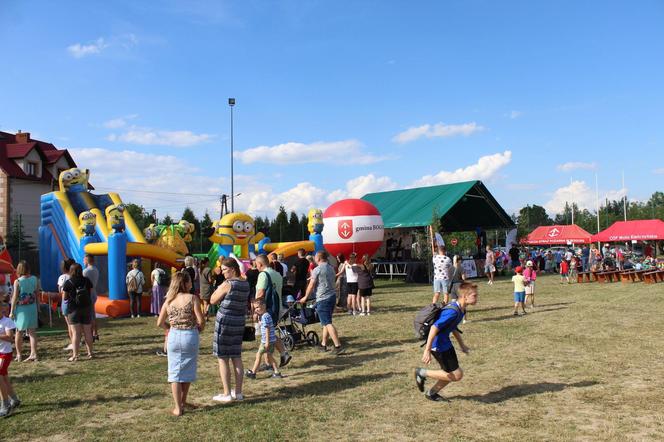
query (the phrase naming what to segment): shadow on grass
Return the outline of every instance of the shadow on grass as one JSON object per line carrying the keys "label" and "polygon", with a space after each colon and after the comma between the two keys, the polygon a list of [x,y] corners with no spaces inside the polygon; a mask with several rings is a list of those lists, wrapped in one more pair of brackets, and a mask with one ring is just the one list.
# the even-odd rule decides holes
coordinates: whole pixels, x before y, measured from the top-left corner
{"label": "shadow on grass", "polygon": [[353,389],[361,386],[367,383],[383,381],[396,375],[402,376],[402,374],[388,372],[388,373],[357,375],[353,375],[341,378],[335,378],[319,380],[296,386],[284,386],[271,390],[270,393],[248,398],[241,402],[234,401],[230,403],[221,405],[210,405],[199,408],[199,410],[219,410],[226,409],[245,404],[265,403],[267,401],[289,401],[295,398],[305,398],[313,396],[325,396],[339,393],[345,390]]}
{"label": "shadow on grass", "polygon": [[342,339],[342,342],[346,347],[349,353],[356,353],[367,350],[376,350],[380,348],[391,348],[407,344],[419,345],[420,344],[414,336],[412,338],[392,339],[369,340],[365,337],[346,337]]}
{"label": "shadow on grass", "polygon": [[160,396],[160,398],[164,394],[156,393],[148,393],[138,396],[109,396],[97,395],[96,397],[87,399],[78,399],[64,400],[56,402],[40,402],[26,403],[20,407],[21,414],[38,413],[46,411],[50,411],[65,410],[71,408],[88,405],[93,405],[105,403],[114,403],[125,402],[148,399]]}
{"label": "shadow on grass", "polygon": [[[478,323],[483,322],[490,322],[507,320],[512,318],[517,319],[523,316],[517,316],[510,313],[502,316],[488,318],[476,319],[472,318],[472,322]],[[538,315],[538,314],[550,312],[558,310],[567,309],[567,306],[563,306],[559,307],[551,308],[546,309],[538,306],[535,312],[528,313],[527,316],[532,315]],[[502,308],[505,309],[505,307]]]}
{"label": "shadow on grass", "polygon": [[580,388],[593,386],[599,383],[595,381],[582,381],[571,384],[545,382],[534,384],[511,385],[504,387],[499,390],[480,395],[460,396],[450,397],[450,399],[457,399],[474,401],[484,403],[501,403],[506,401],[512,399],[544,393],[557,392],[561,391],[567,388]]}
{"label": "shadow on grass", "polygon": [[[467,309],[469,313],[479,312],[483,312],[499,310],[503,310],[509,308],[505,306],[496,306],[492,307],[483,308],[479,308],[471,307]],[[538,304],[536,308],[540,308],[544,309],[545,307],[562,306],[570,305],[576,303],[571,301],[572,302],[565,302],[545,304]]]}
{"label": "shadow on grass", "polygon": [[426,304],[420,306],[416,305],[410,305],[412,306],[404,305],[398,305],[386,306],[381,308],[380,313],[391,314],[395,313],[412,312],[416,312],[423,308]]}
{"label": "shadow on grass", "polygon": [[67,371],[62,373],[51,372],[43,373],[44,372],[30,374],[20,375],[16,376],[12,375],[11,378],[12,383],[17,383],[17,384],[37,382],[47,381],[63,376],[74,376],[82,374],[78,371]]}
{"label": "shadow on grass", "polygon": [[[380,353],[364,354],[358,354],[354,353],[354,348],[347,348],[348,353],[337,357],[327,353],[320,358],[306,361],[297,367],[300,369],[304,369],[315,366],[324,366],[336,369],[347,367],[356,367],[366,362],[371,362],[391,357],[392,356],[401,353],[400,351],[385,351]],[[301,374],[308,374],[312,371],[307,371]]]}

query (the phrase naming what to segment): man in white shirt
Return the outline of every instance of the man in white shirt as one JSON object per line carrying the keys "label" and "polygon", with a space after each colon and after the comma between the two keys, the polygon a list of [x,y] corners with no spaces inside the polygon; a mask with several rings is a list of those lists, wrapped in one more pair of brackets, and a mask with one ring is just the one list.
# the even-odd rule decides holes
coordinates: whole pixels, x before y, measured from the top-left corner
{"label": "man in white shirt", "polygon": [[444,304],[447,304],[449,300],[449,294],[451,286],[451,275],[453,268],[452,260],[446,255],[446,250],[444,246],[438,247],[438,253],[432,257],[433,262],[434,278],[433,285],[434,295],[432,301],[435,305],[439,300],[441,292],[443,292],[444,298]]}

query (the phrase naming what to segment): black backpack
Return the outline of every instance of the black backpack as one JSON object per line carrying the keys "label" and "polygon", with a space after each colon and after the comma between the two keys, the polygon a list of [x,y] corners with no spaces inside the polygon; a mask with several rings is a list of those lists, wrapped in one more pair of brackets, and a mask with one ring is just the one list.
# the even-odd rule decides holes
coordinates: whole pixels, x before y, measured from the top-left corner
{"label": "black backpack", "polygon": [[431,327],[439,318],[442,311],[451,309],[456,311],[458,315],[461,311],[458,305],[451,303],[442,308],[435,304],[428,305],[419,311],[416,315],[414,322],[415,335],[418,340],[423,341],[422,346],[426,344]]}
{"label": "black backpack", "polygon": [[[74,286],[75,292],[74,296],[69,298],[69,305],[74,308],[82,308],[89,307],[91,303],[91,295],[84,279],[82,282],[82,286]],[[73,285],[73,281],[71,284]]]}

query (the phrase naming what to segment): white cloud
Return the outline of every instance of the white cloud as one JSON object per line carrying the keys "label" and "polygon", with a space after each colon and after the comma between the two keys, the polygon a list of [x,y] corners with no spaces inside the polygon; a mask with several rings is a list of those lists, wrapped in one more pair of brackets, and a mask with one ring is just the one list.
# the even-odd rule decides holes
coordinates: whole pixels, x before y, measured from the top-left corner
{"label": "white cloud", "polygon": [[218,196],[226,190],[228,184],[225,178],[202,175],[200,169],[173,155],[161,155],[147,154],[129,150],[116,151],[99,148],[70,148],[70,152],[79,167],[90,169],[91,173],[90,181],[97,190],[92,192],[100,194],[115,191],[119,193],[125,202],[132,202],[144,206],[148,211],[155,207],[160,218],[169,212],[174,219],[181,214],[185,206],[189,205],[199,216],[207,210],[218,215],[219,211]]}
{"label": "white cloud", "polygon": [[67,47],[69,54],[75,58],[82,58],[87,56],[92,55],[100,54],[102,50],[106,49],[110,45],[104,40],[106,39],[100,37],[96,40],[88,44],[75,43]]}
{"label": "white cloud", "polygon": [[134,127],[121,134],[111,134],[106,138],[110,141],[116,141],[142,145],[159,145],[179,147],[187,147],[207,142],[213,138],[213,135],[207,134],[196,134],[187,130],[172,131],[160,130],[156,130],[149,128]]}
{"label": "white cloud", "polygon": [[450,137],[461,135],[468,136],[476,132],[483,131],[484,127],[478,125],[474,122],[457,125],[449,125],[442,123],[438,123],[433,125],[427,124],[415,127],[411,127],[393,137],[392,141],[400,144],[411,142],[423,137],[429,138]]}
{"label": "white cloud", "polygon": [[655,174],[664,174],[664,168],[658,168],[660,169],[656,169],[652,172]]}
{"label": "white cloud", "polygon": [[510,119],[516,119],[523,115],[523,112],[515,110],[512,110],[508,115]]}
{"label": "white cloud", "polygon": [[[214,219],[218,219],[220,212],[219,196],[223,193],[228,193],[230,185],[226,178],[203,175],[200,169],[173,155],[161,155],[147,154],[129,150],[117,151],[99,148],[73,148],[69,150],[79,167],[91,170],[91,182],[96,189],[93,193],[98,194],[118,192],[125,202],[130,202],[141,205],[147,210],[156,209],[158,217],[163,218],[167,213],[176,221],[187,205],[200,217],[207,210]],[[288,212],[304,213],[313,207],[327,208],[326,196],[328,192],[307,182],[300,183],[289,189],[279,192],[264,184],[264,180],[257,177],[245,176],[235,176],[235,191],[240,194],[234,200],[235,210],[257,215],[274,217],[282,204]]]}
{"label": "white cloud", "polygon": [[[543,205],[549,214],[558,214],[564,211],[565,204],[575,204],[581,209],[595,210],[597,202],[597,194],[595,190],[590,188],[585,181],[573,181],[568,185],[557,189],[552,195],[550,200]],[[599,192],[600,204],[607,199],[611,201],[622,199],[626,194],[627,190],[626,188],[615,190],[607,190]]]}
{"label": "white cloud", "polygon": [[360,198],[369,193],[393,190],[397,189],[398,185],[391,178],[384,176],[378,177],[373,174],[368,174],[370,175],[360,176],[346,182],[346,190],[337,189],[329,194],[327,200],[331,202],[346,198]]}
{"label": "white cloud", "polygon": [[578,169],[593,170],[597,168],[596,163],[592,162],[593,163],[577,162],[566,162],[568,163],[561,164],[557,166],[558,170],[566,172]]}
{"label": "white cloud", "polygon": [[508,150],[504,152],[480,157],[476,163],[466,167],[457,169],[453,171],[441,171],[434,175],[427,175],[414,182],[410,187],[428,186],[474,180],[480,180],[487,181],[494,177],[500,170],[511,162],[512,152]]}
{"label": "white cloud", "polygon": [[67,47],[67,50],[70,55],[75,58],[81,58],[92,55],[99,55],[103,51],[113,47],[129,50],[138,45],[138,37],[134,34],[130,33],[128,34],[116,35],[108,39],[101,37],[87,44],[77,43],[71,45]]}
{"label": "white cloud", "polygon": [[389,158],[363,153],[363,144],[356,140],[342,140],[344,141],[328,142],[321,141],[308,144],[295,142],[290,142],[272,146],[260,146],[241,151],[235,152],[234,156],[246,164],[261,162],[281,165],[290,164],[321,163],[366,164],[375,163]]}
{"label": "white cloud", "polygon": [[106,128],[112,129],[116,129],[127,126],[127,120],[133,119],[138,117],[137,113],[121,117],[112,119],[107,121],[102,124]]}

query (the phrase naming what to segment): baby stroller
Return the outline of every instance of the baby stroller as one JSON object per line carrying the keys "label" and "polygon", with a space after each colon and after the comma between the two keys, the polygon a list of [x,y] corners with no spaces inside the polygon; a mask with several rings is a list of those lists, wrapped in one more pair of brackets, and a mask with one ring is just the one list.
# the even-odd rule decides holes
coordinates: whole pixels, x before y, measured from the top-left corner
{"label": "baby stroller", "polygon": [[320,321],[317,314],[313,307],[302,306],[296,303],[286,310],[280,319],[277,328],[283,342],[284,346],[288,351],[292,351],[295,346],[306,344],[316,348],[320,343],[319,336],[315,331],[311,330],[307,331],[305,326],[321,322]]}

